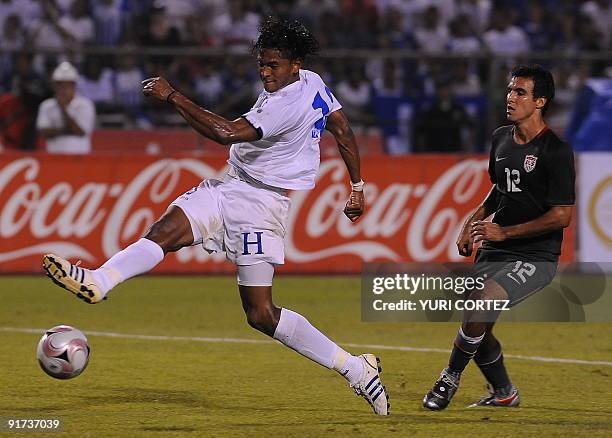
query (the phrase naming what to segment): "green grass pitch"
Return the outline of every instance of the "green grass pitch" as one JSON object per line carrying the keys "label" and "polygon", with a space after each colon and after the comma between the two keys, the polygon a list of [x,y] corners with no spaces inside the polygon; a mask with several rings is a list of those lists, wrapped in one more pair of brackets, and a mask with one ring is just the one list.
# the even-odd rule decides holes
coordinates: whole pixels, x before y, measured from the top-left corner
{"label": "green grass pitch", "polygon": [[[326,334],[354,353],[372,352],[382,357],[382,378],[391,396],[391,416],[375,417],[366,402],[352,394],[344,379],[263,336],[246,325],[233,277],[140,277],[121,285],[101,304],[88,306],[42,277],[0,277],[0,330],[3,366],[0,375],[0,418],[62,418],[64,436],[114,437],[165,436],[455,436],[612,436],[612,324],[535,324],[507,323],[495,329],[507,354],[609,362],[601,364],[573,364],[509,358],[505,362],[522,395],[522,406],[514,409],[465,408],[484,393],[484,382],[476,367],[470,364],[451,406],[444,412],[426,412],[420,401],[446,363],[447,353],[359,347],[368,344],[448,349],[456,332],[456,324],[414,323],[361,323],[360,318],[359,277],[277,277],[275,284],[275,302],[301,313]],[[40,370],[34,354],[41,333],[10,329],[49,328],[58,324],[70,324],[87,333],[92,351],[88,369],[75,380],[61,381],[50,378]],[[162,336],[167,338],[109,337],[101,333]]]}

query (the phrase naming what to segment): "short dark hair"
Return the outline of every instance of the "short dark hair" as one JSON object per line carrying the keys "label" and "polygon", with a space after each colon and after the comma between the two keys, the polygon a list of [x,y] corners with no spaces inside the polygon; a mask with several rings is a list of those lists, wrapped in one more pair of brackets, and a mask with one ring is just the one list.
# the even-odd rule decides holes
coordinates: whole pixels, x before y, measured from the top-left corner
{"label": "short dark hair", "polygon": [[542,115],[546,112],[555,95],[555,89],[554,80],[551,72],[540,65],[534,64],[529,65],[521,65],[514,68],[511,73],[511,77],[520,77],[531,78],[534,84],[533,89],[533,95],[534,99],[542,97],[546,98],[546,102],[542,110]]}
{"label": "short dark hair", "polygon": [[309,30],[301,23],[296,20],[290,21],[278,17],[268,16],[259,27],[259,36],[253,47],[253,51],[257,52],[264,49],[278,49],[282,57],[290,60],[294,60],[298,59],[304,61],[308,55],[315,54],[319,48],[319,43]]}

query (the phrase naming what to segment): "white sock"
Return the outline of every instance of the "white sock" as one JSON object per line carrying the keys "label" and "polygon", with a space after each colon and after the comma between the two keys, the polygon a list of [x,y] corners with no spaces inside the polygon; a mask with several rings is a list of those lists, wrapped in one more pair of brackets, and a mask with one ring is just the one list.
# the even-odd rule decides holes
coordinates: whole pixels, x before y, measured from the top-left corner
{"label": "white sock", "polygon": [[363,363],[360,358],[349,353],[339,347],[334,359],[333,369],[343,376],[350,384],[354,384],[359,381],[364,370]]}
{"label": "white sock", "polygon": [[114,255],[105,263],[100,268],[91,271],[95,282],[99,285],[104,295],[119,283],[135,276],[149,271],[164,259],[164,253],[161,247],[156,243],[145,238],[142,238]]}
{"label": "white sock", "polygon": [[362,365],[358,358],[352,356],[339,347],[322,333],[309,323],[309,321],[301,315],[288,309],[282,308],[279,322],[273,337],[285,345],[319,364],[337,371],[353,383],[348,376],[358,373],[360,375],[362,371]]}

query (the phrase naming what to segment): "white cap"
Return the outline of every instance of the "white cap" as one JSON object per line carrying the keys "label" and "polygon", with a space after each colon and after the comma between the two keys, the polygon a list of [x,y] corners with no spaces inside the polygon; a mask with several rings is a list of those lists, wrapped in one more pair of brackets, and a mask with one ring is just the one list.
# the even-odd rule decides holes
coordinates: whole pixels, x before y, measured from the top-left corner
{"label": "white cap", "polygon": [[54,71],[52,75],[52,81],[67,81],[76,82],[79,76],[78,72],[74,66],[70,63],[65,61],[59,64]]}

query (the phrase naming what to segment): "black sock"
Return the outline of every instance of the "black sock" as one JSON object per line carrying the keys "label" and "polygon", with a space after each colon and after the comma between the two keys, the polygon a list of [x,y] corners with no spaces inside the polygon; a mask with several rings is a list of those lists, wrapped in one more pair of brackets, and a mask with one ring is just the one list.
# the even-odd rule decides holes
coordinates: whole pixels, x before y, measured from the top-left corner
{"label": "black sock", "polygon": [[460,326],[450,357],[448,367],[448,371],[458,379],[460,375],[463,372],[470,360],[474,357],[485,334],[477,337],[470,337],[465,334]]}
{"label": "black sock", "polygon": [[478,350],[475,356],[475,361],[481,371],[488,382],[489,382],[496,392],[500,392],[507,394],[511,391],[512,385],[504,364],[503,355],[500,343],[497,340],[493,345],[485,344],[482,345],[483,348]]}

